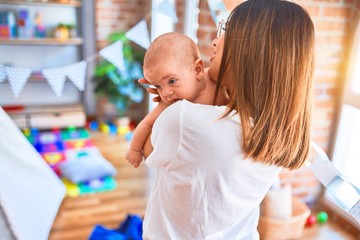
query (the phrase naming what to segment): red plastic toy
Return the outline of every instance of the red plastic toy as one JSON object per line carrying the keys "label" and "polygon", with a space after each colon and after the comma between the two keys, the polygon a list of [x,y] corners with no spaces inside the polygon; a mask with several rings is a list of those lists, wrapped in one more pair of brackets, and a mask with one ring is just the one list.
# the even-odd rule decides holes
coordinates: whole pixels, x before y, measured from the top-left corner
{"label": "red plastic toy", "polygon": [[308,227],[310,227],[314,225],[317,221],[317,219],[314,215],[310,215],[306,220],[305,226]]}

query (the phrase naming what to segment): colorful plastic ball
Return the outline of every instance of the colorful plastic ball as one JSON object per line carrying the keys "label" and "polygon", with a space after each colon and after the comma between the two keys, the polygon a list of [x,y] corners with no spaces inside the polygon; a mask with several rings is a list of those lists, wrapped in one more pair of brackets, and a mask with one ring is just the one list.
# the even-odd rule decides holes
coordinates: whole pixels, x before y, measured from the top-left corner
{"label": "colorful plastic ball", "polygon": [[317,219],[314,215],[310,215],[306,220],[305,226],[307,227],[311,227],[312,226],[316,223]]}
{"label": "colorful plastic ball", "polygon": [[74,132],[76,129],[76,127],[74,126],[68,126],[68,131],[70,132]]}
{"label": "colorful plastic ball", "polygon": [[107,135],[110,131],[110,129],[109,125],[106,124],[102,126],[101,130],[103,133],[107,133]]}
{"label": "colorful plastic ball", "polygon": [[99,126],[100,130],[101,130],[101,132],[105,125],[106,126],[108,125],[104,122],[101,122]]}
{"label": "colorful plastic ball", "polygon": [[317,215],[317,219],[318,223],[322,223],[321,224],[326,222],[328,219],[328,214],[326,212],[322,211],[320,211]]}
{"label": "colorful plastic ball", "polygon": [[54,134],[59,134],[60,132],[60,128],[56,127],[54,127],[53,126],[52,131]]}
{"label": "colorful plastic ball", "polygon": [[23,130],[23,134],[26,136],[31,136],[31,130],[28,128],[24,128]]}
{"label": "colorful plastic ball", "polygon": [[127,126],[119,126],[118,129],[118,134],[121,135],[126,135],[126,132],[127,134],[130,130],[129,126],[125,125]]}
{"label": "colorful plastic ball", "polygon": [[126,133],[125,137],[126,141],[131,141],[131,140],[133,136],[133,132],[130,132]]}
{"label": "colorful plastic ball", "polygon": [[92,121],[89,123],[89,127],[91,131],[96,131],[99,129],[99,125],[98,122],[94,121]]}
{"label": "colorful plastic ball", "polygon": [[36,128],[32,128],[31,131],[31,135],[33,136],[37,136],[35,135],[39,134],[39,130]]}
{"label": "colorful plastic ball", "polygon": [[110,124],[109,129],[110,134],[116,135],[117,131],[117,127],[115,125],[111,125]]}

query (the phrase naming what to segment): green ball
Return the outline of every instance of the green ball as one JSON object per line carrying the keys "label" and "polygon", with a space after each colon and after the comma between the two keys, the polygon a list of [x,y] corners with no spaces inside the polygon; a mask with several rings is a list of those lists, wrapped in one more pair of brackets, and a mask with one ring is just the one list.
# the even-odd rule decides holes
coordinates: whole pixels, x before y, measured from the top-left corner
{"label": "green ball", "polygon": [[328,214],[326,212],[322,211],[320,211],[317,215],[317,219],[318,223],[322,223],[321,224],[326,222],[328,219]]}

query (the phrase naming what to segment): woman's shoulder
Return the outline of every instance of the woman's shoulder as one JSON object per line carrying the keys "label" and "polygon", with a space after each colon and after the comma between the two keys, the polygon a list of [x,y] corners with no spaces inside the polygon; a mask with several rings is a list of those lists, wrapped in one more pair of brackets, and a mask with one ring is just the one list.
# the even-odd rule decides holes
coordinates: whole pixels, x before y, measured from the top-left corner
{"label": "woman's shoulder", "polygon": [[227,110],[227,106],[217,106],[194,103],[190,102],[186,100],[182,100],[170,105],[159,117],[163,119],[158,122],[165,124],[169,123],[168,119],[172,119],[171,120],[172,127],[176,127],[178,123],[180,128],[204,130],[209,131],[217,131],[216,125],[221,128],[226,126],[232,129],[237,129],[240,124],[239,118],[237,114],[233,115],[223,118],[223,117]]}
{"label": "woman's shoulder", "polygon": [[[224,114],[227,108],[226,106],[216,106],[204,104],[194,103],[190,102],[186,100],[181,100],[169,106],[168,109],[171,112],[179,112],[182,114],[188,114],[186,115],[193,113],[197,116],[205,114],[206,115],[215,115]],[[189,115],[192,116],[194,115]]]}

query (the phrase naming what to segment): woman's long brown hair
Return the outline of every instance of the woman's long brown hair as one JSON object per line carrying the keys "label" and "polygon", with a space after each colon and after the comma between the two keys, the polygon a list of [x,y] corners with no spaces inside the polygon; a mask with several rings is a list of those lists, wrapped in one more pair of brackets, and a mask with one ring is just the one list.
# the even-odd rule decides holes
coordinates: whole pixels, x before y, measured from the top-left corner
{"label": "woman's long brown hair", "polygon": [[229,90],[230,98],[229,109],[225,116],[230,114],[234,110],[239,114],[242,126],[243,148],[246,156],[258,162],[295,169],[300,167],[308,156],[310,140],[310,119],[312,100],[312,84],[314,68],[314,27],[311,19],[306,11],[297,4],[285,1],[275,0],[249,0],[236,7],[230,15],[226,26],[223,55],[217,83],[217,91],[220,85],[233,86]]}

